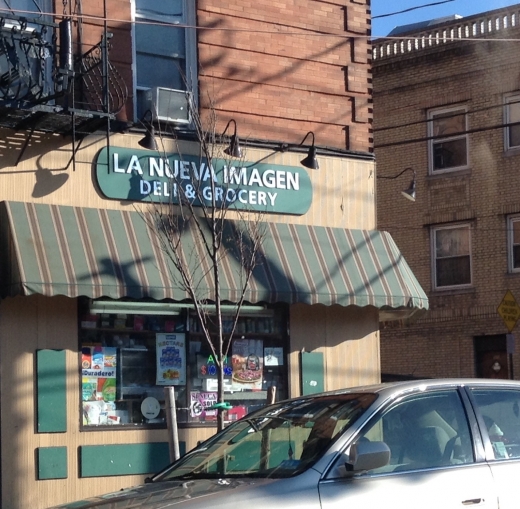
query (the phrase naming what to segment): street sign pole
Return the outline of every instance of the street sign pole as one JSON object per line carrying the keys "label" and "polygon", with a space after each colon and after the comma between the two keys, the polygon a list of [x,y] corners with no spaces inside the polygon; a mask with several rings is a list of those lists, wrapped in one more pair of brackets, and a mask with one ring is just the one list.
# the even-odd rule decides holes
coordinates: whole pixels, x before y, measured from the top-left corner
{"label": "street sign pole", "polygon": [[509,368],[509,378],[514,380],[514,374],[513,355],[515,348],[515,339],[512,332],[520,316],[520,307],[517,302],[511,291],[508,289],[497,309],[498,314],[501,316],[508,331],[506,336],[506,340]]}

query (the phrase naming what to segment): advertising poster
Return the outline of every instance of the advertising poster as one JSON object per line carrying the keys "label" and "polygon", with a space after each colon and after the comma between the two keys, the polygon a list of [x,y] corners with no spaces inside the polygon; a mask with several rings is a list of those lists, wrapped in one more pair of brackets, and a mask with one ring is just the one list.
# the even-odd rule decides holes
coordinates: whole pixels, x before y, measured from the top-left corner
{"label": "advertising poster", "polygon": [[83,401],[103,400],[104,401],[114,401],[116,394],[117,349],[113,347],[82,347],[82,377],[83,383],[82,391],[83,395],[82,397]]}
{"label": "advertising poster", "polygon": [[232,350],[232,364],[233,368],[232,381],[233,390],[262,390],[263,366],[264,355],[263,348],[263,340],[247,339],[241,339],[233,341]]}
{"label": "advertising poster", "polygon": [[264,351],[264,360],[265,366],[281,366],[284,364],[283,353],[283,348],[279,347],[266,347]]}
{"label": "advertising poster", "polygon": [[185,342],[185,334],[181,333],[163,334],[156,334],[156,344],[157,360],[156,358],[157,372],[156,381],[157,385],[186,385],[186,365]]}
{"label": "advertising poster", "polygon": [[105,424],[114,424],[119,423],[119,418],[116,414],[115,410],[116,388],[117,349],[112,347],[82,347],[82,389],[83,411],[83,420],[84,424],[92,425]]}
{"label": "advertising poster", "polygon": [[192,391],[190,394],[190,416],[193,418],[198,418],[203,421],[216,420],[217,414],[217,410],[209,410],[207,409],[217,403],[218,397],[217,392],[200,392]]}

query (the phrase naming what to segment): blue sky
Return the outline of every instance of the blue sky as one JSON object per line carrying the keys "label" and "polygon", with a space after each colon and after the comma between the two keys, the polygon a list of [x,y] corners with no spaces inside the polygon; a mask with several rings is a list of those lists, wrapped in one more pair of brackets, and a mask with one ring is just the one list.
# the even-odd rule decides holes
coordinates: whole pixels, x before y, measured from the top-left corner
{"label": "blue sky", "polygon": [[[390,2],[387,0],[371,0],[372,18],[372,34],[374,38],[385,36],[396,26],[423,21],[456,14],[463,16],[467,16],[481,13],[503,7],[520,3],[520,0],[452,0],[442,3],[443,0],[397,0]],[[379,16],[409,9],[422,6],[426,6],[425,7],[386,17],[377,17]],[[430,4],[438,4],[428,6]]]}

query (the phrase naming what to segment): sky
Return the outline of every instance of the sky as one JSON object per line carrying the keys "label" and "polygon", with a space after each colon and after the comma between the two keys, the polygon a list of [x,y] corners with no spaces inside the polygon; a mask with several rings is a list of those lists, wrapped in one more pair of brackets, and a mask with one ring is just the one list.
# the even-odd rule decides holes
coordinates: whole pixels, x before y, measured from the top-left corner
{"label": "sky", "polygon": [[[382,37],[388,34],[394,27],[456,14],[463,16],[469,16],[516,4],[520,4],[520,0],[394,0],[392,3],[387,0],[371,0],[372,20],[372,36],[375,38]],[[388,14],[398,13],[400,11],[409,11],[389,16],[379,17]]]}

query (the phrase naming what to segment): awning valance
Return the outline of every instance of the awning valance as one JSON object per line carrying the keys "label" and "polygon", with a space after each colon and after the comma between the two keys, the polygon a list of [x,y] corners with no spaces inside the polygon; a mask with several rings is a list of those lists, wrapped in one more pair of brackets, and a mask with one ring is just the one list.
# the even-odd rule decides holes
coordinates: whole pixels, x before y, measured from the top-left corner
{"label": "awning valance", "polygon": [[[138,212],[15,202],[1,202],[2,259],[2,295],[32,294],[78,296],[90,297],[172,299],[180,302],[190,297],[176,280],[175,271],[168,256],[160,248],[156,236]],[[247,291],[246,302],[277,302],[353,306],[415,311],[428,308],[428,299],[388,232],[344,229],[312,226],[266,223],[262,246],[263,261],[255,267],[254,274]],[[231,256],[223,259],[221,294],[224,300],[235,301],[237,297],[238,272],[235,259]],[[211,299],[214,285],[208,276],[206,298]],[[187,232],[186,242],[194,242],[196,237]]]}

